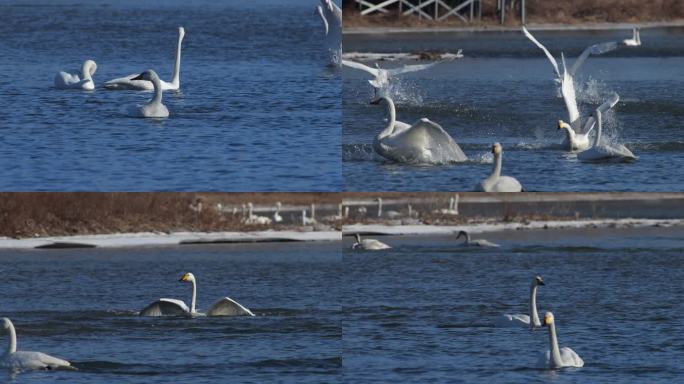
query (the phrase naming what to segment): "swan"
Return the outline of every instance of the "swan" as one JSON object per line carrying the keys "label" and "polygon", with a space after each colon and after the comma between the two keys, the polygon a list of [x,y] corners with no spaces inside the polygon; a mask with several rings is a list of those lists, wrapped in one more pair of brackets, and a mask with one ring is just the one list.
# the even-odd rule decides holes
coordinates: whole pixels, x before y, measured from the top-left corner
{"label": "swan", "polygon": [[556,332],[553,313],[547,311],[544,318],[544,326],[548,327],[549,331],[550,350],[543,352],[540,357],[537,364],[539,368],[546,369],[556,369],[568,367],[583,367],[584,363],[583,359],[574,351],[568,347],[559,348]]}
{"label": "swan", "polygon": [[639,28],[633,28],[633,37],[630,39],[626,39],[622,41],[622,44],[626,46],[632,46],[632,47],[641,45],[640,35],[640,31]]}
{"label": "swan", "polygon": [[95,73],[97,69],[97,64],[92,60],[86,60],[83,64],[81,70],[81,77],[79,77],[78,73],[71,74],[63,71],[57,73],[54,80],[55,87],[59,89],[71,89],[94,90],[95,86],[92,77]]}
{"label": "swan", "polygon": [[244,220],[245,224],[250,225],[269,225],[273,222],[270,218],[263,216],[253,215],[253,205],[250,201],[248,204],[248,215],[247,219]]}
{"label": "swan", "polygon": [[342,54],[342,10],[331,0],[320,0],[321,4],[316,7],[316,9],[322,20],[324,25],[326,40],[325,44],[329,54],[329,64],[335,66],[339,66]]}
{"label": "swan", "polygon": [[589,135],[595,124],[594,118],[588,118],[585,124],[584,133],[576,133],[573,127],[561,120],[558,121],[558,130],[564,129],[566,132],[566,137],[561,145],[571,152],[580,152],[589,149],[591,146]]}
{"label": "swan", "polygon": [[[141,316],[194,316],[199,314],[196,310],[196,279],[192,273],[185,273],[180,279],[181,282],[190,282],[192,285],[192,292],[191,307],[189,308],[182,300],[162,298],[152,303],[143,309],[140,313]],[[228,297],[224,297],[219,300],[207,311],[206,316],[255,316],[250,310]]]}
{"label": "swan", "polygon": [[376,136],[373,143],[374,150],[380,155],[388,159],[398,162],[417,164],[418,163],[439,164],[466,161],[467,157],[451,136],[438,124],[433,122],[426,118],[422,118],[411,125],[396,120],[396,112],[394,103],[389,96],[385,95],[370,102],[377,105],[384,100],[387,106],[389,121],[387,127]]}
{"label": "swan", "polygon": [[536,306],[536,298],[537,288],[546,284],[541,276],[535,276],[532,281],[530,287],[529,310],[529,314],[505,314],[496,320],[496,327],[517,327],[521,326],[533,328],[537,328],[542,326],[538,314]]}
{"label": "swan", "polygon": [[476,186],[475,191],[480,192],[523,192],[524,190],[521,184],[515,178],[508,176],[501,176],[502,160],[502,147],[498,142],[492,145],[492,152],[494,156],[493,169],[491,175],[483,180]]}
{"label": "swan", "polygon": [[133,117],[154,118],[165,118],[169,116],[169,112],[166,106],[162,102],[162,91],[159,77],[158,76],[155,71],[150,69],[131,79],[133,80],[149,80],[154,86],[154,97],[147,103],[143,105],[139,105],[132,109],[130,113]]}
{"label": "swan", "polygon": [[460,245],[467,247],[499,247],[499,245],[495,243],[489,241],[485,239],[471,239],[469,234],[466,231],[460,230],[456,238],[457,240],[463,236],[466,240]]}
{"label": "swan", "polygon": [[[104,88],[112,90],[144,90],[148,91],[156,89],[151,81],[147,79],[139,79],[137,74],[132,74],[127,76],[110,80],[104,83]],[[176,54],[172,80],[170,83],[160,79],[161,91],[173,90],[174,91],[179,90],[180,86],[180,80],[179,75],[180,71],[181,51],[181,45],[186,32],[183,27],[178,27],[178,38]]]}
{"label": "swan", "polygon": [[39,352],[21,351],[17,351],[17,341],[16,332],[13,324],[9,318],[2,318],[3,328],[9,333],[9,342],[5,353],[0,359],[0,366],[13,371],[38,370],[67,369],[74,369],[68,361]]}
{"label": "swan", "polygon": [[389,249],[392,248],[388,245],[375,239],[363,239],[362,241],[360,234],[355,234],[356,242],[352,245],[352,249],[365,250],[378,250]]}
{"label": "swan", "polygon": [[602,114],[616,105],[619,100],[619,96],[615,93],[609,100],[605,102],[595,110],[595,116],[597,127],[597,132],[594,138],[593,146],[588,150],[578,153],[577,158],[583,161],[632,161],[636,159],[634,154],[622,144],[613,144],[601,142],[602,134]]}
{"label": "swan", "polygon": [[378,64],[375,64],[376,68],[373,68],[351,60],[342,60],[342,65],[367,72],[374,78],[368,81],[374,89],[375,97],[385,96],[389,94],[389,82],[391,78],[401,74],[424,70],[448,60],[442,60],[434,63],[411,65],[405,65],[401,67],[390,69],[386,69],[380,68]]}
{"label": "swan", "polygon": [[281,215],[279,213],[282,205],[281,202],[276,202],[276,210],[273,216],[273,221],[277,223],[279,223],[283,221],[283,219]]}

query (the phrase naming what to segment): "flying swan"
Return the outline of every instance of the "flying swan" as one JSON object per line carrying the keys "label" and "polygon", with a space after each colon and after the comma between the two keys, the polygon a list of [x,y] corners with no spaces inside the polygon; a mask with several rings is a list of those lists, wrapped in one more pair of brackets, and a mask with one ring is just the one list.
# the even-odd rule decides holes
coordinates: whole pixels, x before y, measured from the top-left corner
{"label": "flying swan", "polygon": [[41,352],[21,351],[17,351],[17,341],[16,332],[13,324],[9,318],[2,318],[3,328],[9,333],[9,342],[5,353],[0,359],[1,366],[12,371],[41,370],[66,369],[74,369],[68,361],[45,354]]}
{"label": "flying swan", "polygon": [[[147,91],[155,89],[153,83],[149,80],[139,79],[137,74],[132,74],[127,76],[111,80],[104,83],[104,88],[112,90],[147,90]],[[185,31],[183,27],[178,27],[178,38],[176,54],[172,80],[170,83],[162,80],[160,80],[161,88],[162,91],[173,90],[179,90],[180,86],[180,80],[179,76],[181,56],[181,47],[182,41],[185,35]]]}
{"label": "flying swan", "polygon": [[501,176],[502,160],[502,147],[498,142],[492,145],[492,152],[494,157],[492,174],[478,184],[475,189],[476,192],[520,192],[524,191],[522,185],[515,178],[508,176]]}
{"label": "flying swan", "polygon": [[158,76],[155,71],[150,69],[131,79],[135,81],[139,80],[150,81],[154,86],[154,96],[148,103],[134,107],[131,111],[130,114],[135,117],[150,118],[165,118],[169,116],[169,112],[166,106],[162,102],[162,91],[159,77]]}
{"label": "flying swan", "polygon": [[342,10],[331,0],[320,0],[321,4],[315,7],[323,22],[325,30],[325,45],[328,50],[329,56],[329,64],[333,66],[339,66],[342,53]]}
{"label": "flying swan", "polygon": [[92,77],[95,73],[97,69],[97,64],[92,60],[86,60],[83,64],[81,70],[81,76],[79,77],[78,73],[71,74],[63,71],[58,72],[55,77],[54,82],[55,87],[59,89],[71,89],[94,90],[95,86]]}
{"label": "flying swan", "polygon": [[542,326],[538,314],[536,306],[536,295],[538,287],[545,285],[543,278],[540,276],[536,276],[532,281],[530,286],[529,309],[529,315],[525,314],[505,314],[496,320],[496,327],[519,327],[521,326],[533,328],[537,328]]}
{"label": "flying swan", "polygon": [[546,312],[544,320],[544,326],[548,327],[549,331],[550,350],[543,352],[540,357],[537,364],[538,367],[544,369],[557,369],[567,367],[583,367],[584,362],[580,356],[574,351],[568,347],[559,348],[556,332],[553,313],[549,312]]}
{"label": "flying swan", "polygon": [[635,155],[627,148],[621,144],[614,144],[601,142],[602,134],[602,114],[616,105],[619,100],[619,96],[615,93],[609,100],[605,102],[595,110],[595,116],[597,127],[597,132],[594,138],[593,146],[589,149],[576,155],[578,159],[584,161],[596,162],[605,161],[619,162],[623,161],[627,162],[636,160]]}
{"label": "flying swan", "polygon": [[360,234],[355,234],[356,242],[352,245],[352,249],[357,250],[378,250],[389,249],[392,248],[388,245],[375,239],[363,239],[362,241]]}
{"label": "flying swan", "polygon": [[456,238],[457,240],[463,236],[466,240],[460,245],[467,247],[499,247],[499,245],[495,243],[489,241],[485,239],[471,239],[469,233],[465,231],[461,230],[458,234]]}
{"label": "flying swan", "polygon": [[433,122],[426,118],[422,118],[411,125],[396,120],[396,112],[394,103],[389,96],[384,95],[370,102],[374,104],[379,104],[381,100],[386,102],[389,119],[388,126],[375,137],[373,144],[374,150],[380,155],[390,160],[403,163],[420,164],[441,164],[466,161],[467,157],[451,136],[438,124]]}
{"label": "flying swan", "polygon": [[[191,307],[189,308],[182,300],[163,298],[150,304],[140,312],[140,316],[194,316],[199,314],[196,310],[196,281],[193,273],[186,273],[181,277],[179,281],[192,283],[192,292]],[[250,310],[228,297],[224,297],[217,301],[209,310],[205,316],[255,316]]]}

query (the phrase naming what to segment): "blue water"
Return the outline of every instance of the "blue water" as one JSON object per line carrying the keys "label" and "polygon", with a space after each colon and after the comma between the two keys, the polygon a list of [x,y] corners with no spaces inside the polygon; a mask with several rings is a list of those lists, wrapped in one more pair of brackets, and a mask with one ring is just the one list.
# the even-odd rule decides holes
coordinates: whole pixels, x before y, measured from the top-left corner
{"label": "blue water", "polygon": [[[343,302],[345,319],[343,367],[348,382],[394,383],[398,382],[463,383],[489,382],[494,383],[668,383],[681,381],[684,371],[680,362],[684,360],[684,295],[681,289],[682,254],[684,234],[681,228],[616,229],[516,231],[481,236],[501,244],[502,248],[485,250],[460,248],[453,237],[412,238],[404,237],[379,238],[395,248],[387,251],[365,252],[343,251],[345,269]],[[539,354],[548,348],[547,329],[494,328],[494,319],[505,313],[526,313],[530,282],[535,275],[542,275],[547,285],[539,288],[537,299],[539,312],[553,311],[560,345],[570,347],[586,361],[583,368],[552,371],[534,369]],[[351,239],[344,242],[349,248]]]}
{"label": "blue water", "polygon": [[[340,189],[340,130],[341,122],[340,99],[341,80],[338,71],[327,69],[321,20],[313,11],[317,2],[301,0],[283,2],[274,0],[214,2],[173,0],[149,2],[96,0],[85,2],[63,1],[2,1],[0,16],[0,102],[4,107],[0,125],[0,190],[113,190],[332,191]],[[181,93],[166,92],[163,98],[172,116],[162,121],[126,117],[126,109],[150,99],[150,92],[96,90],[92,92],[53,90],[53,77],[58,70],[76,71],[88,57],[99,64],[94,80],[100,87],[103,81],[152,68],[164,79],[171,81],[178,29],[181,24],[186,30],[181,63]]]}
{"label": "blue water", "polygon": [[[229,381],[235,383],[315,383],[340,381],[342,340],[339,277],[341,265],[339,242],[316,244],[270,244],[191,246],[146,249],[96,250],[0,251],[0,271],[4,278],[1,316],[11,317],[17,330],[19,350],[41,351],[70,360],[80,371],[27,372],[17,375],[16,382],[123,383],[160,383],[179,382],[212,383]],[[179,298],[189,304],[191,287],[177,280],[187,271],[194,272],[198,286],[198,310],[205,310],[222,296],[229,296],[252,310],[257,317],[141,318],[135,313],[159,297]],[[7,372],[1,372],[0,381],[7,381]],[[6,337],[3,331],[1,342],[4,348]]]}
{"label": "blue water", "polygon": [[[519,32],[499,33],[412,33],[392,35],[344,35],[345,52],[412,52],[429,49],[452,53],[462,48],[465,58],[396,78],[393,96],[397,105],[397,119],[409,123],[425,116],[443,126],[461,146],[470,162],[443,166],[413,166],[393,163],[375,155],[371,146],[373,139],[386,125],[384,106],[369,105],[372,94],[365,72],[344,68],[343,73],[343,189],[351,191],[469,191],[492,171],[491,144],[499,141],[503,146],[503,174],[516,177],[528,191],[681,191],[684,174],[684,124],[684,70],[684,28],[642,30],[642,47],[615,51],[604,56],[587,58],[577,79],[579,107],[584,117],[616,91],[620,96],[620,102],[604,119],[604,133],[610,141],[626,145],[639,158],[632,164],[589,164],[578,161],[576,157],[557,148],[564,136],[556,129],[558,119],[568,119],[562,98],[558,94],[552,67],[542,52]],[[623,39],[632,36],[630,31],[571,31],[567,32],[533,32],[558,58],[562,48],[569,63],[586,47],[593,43]],[[400,63],[382,62],[383,67],[394,67]]]}

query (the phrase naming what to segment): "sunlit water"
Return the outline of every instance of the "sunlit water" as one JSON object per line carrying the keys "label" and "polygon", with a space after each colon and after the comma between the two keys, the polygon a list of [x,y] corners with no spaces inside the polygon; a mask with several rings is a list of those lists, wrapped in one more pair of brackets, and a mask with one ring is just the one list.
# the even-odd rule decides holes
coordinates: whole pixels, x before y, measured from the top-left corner
{"label": "sunlit water", "polygon": [[[145,383],[191,382],[195,383],[242,382],[318,383],[338,382],[341,372],[341,312],[339,282],[341,263],[339,242],[320,244],[283,244],[192,246],[147,249],[141,248],[114,250],[0,251],[0,271],[3,277],[1,316],[11,317],[17,329],[19,349],[44,352],[70,360],[80,371],[28,372],[17,374],[16,382],[51,382],[90,383],[94,382]],[[205,310],[221,297],[229,296],[252,310],[255,317],[141,318],[136,312],[160,297],[171,297],[190,302],[191,286],[177,280],[186,271],[194,272],[198,286],[198,310]],[[3,349],[7,340],[4,331],[0,336]]]}
{"label": "sunlit water", "polygon": [[[599,57],[589,57],[580,70],[577,82],[579,104],[582,116],[586,116],[616,91],[620,96],[620,103],[604,119],[604,134],[609,141],[624,144],[638,157],[636,162],[628,164],[589,164],[578,161],[576,157],[557,148],[564,136],[557,129],[558,119],[568,120],[565,105],[557,90],[552,66],[542,52],[520,33],[356,35],[345,36],[344,47],[347,52],[410,52],[428,49],[452,52],[462,48],[465,58],[436,66],[426,71],[399,76],[392,92],[397,105],[397,119],[409,123],[425,116],[443,126],[461,146],[472,161],[449,166],[410,166],[392,163],[374,154],[371,145],[373,139],[385,126],[385,108],[368,104],[373,95],[364,72],[346,68],[343,72],[343,173],[345,190],[470,190],[492,171],[491,144],[499,141],[504,147],[503,173],[516,177],[529,191],[680,191],[684,170],[684,103],[684,43],[684,29],[642,30],[643,47],[621,50]],[[536,36],[560,59],[561,48],[570,64],[585,47],[597,42],[620,40],[631,36],[631,31],[588,31],[584,32],[534,32]],[[384,61],[383,66],[392,67],[401,64]]]}
{"label": "sunlit water", "polygon": [[[461,240],[445,237],[416,238],[406,237],[378,238],[395,247],[389,251],[361,252],[345,250],[343,257],[346,273],[344,279],[344,372],[349,382],[429,382],[433,383],[516,382],[539,383],[668,383],[681,380],[684,370],[679,362],[684,359],[684,322],[682,318],[684,297],[680,282],[684,233],[682,228],[650,228],[625,230],[574,230],[516,231],[489,234],[483,237],[503,245],[497,249],[469,249],[458,247]],[[535,275],[542,275],[547,285],[539,288],[537,302],[542,315],[549,310],[554,313],[560,346],[569,346],[585,360],[584,368],[553,371],[535,369],[538,355],[549,347],[547,329],[494,328],[494,320],[503,314],[527,313],[530,282]]]}
{"label": "sunlit water", "polygon": [[[340,73],[326,67],[322,22],[314,12],[316,2],[302,0],[283,2],[268,0],[240,2],[183,1],[179,0],[147,2],[128,1],[15,1],[2,1],[0,16],[0,102],[3,106],[0,128],[0,190],[115,190],[328,191],[340,188]],[[172,116],[161,121],[127,117],[127,109],[150,99],[151,93],[130,91],[109,91],[99,88],[93,92],[53,90],[53,76],[60,70],[75,72],[88,57],[98,62],[95,84],[100,87],[104,81],[152,68],[166,81],[171,81],[177,38],[177,26],[185,26],[181,69],[181,93],[165,92],[164,101]]]}

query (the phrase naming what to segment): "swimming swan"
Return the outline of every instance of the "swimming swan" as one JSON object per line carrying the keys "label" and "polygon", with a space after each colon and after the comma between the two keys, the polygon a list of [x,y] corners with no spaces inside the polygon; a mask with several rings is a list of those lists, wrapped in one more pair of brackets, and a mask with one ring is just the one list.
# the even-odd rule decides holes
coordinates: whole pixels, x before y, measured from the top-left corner
{"label": "swimming swan", "polygon": [[[148,90],[146,91],[156,89],[151,81],[137,78],[138,74],[132,74],[127,76],[111,80],[104,83],[104,88],[112,90]],[[180,80],[179,75],[180,71],[181,51],[181,46],[185,33],[184,27],[178,27],[178,38],[176,54],[172,80],[170,83],[160,80],[161,88],[162,91],[173,90],[179,90],[180,86]]]}
{"label": "swimming swan", "polygon": [[501,176],[502,160],[502,147],[498,142],[492,145],[492,152],[494,156],[493,169],[491,175],[480,182],[475,189],[476,192],[520,192],[524,191],[522,185],[515,178],[508,176]]}
{"label": "swimming swan", "polygon": [[97,64],[92,60],[86,60],[83,64],[81,70],[81,77],[76,73],[72,74],[62,71],[57,73],[54,80],[55,87],[59,89],[71,89],[94,90],[95,86],[92,77],[95,73],[97,69]]}
{"label": "swimming swan", "polygon": [[567,367],[583,367],[584,362],[580,356],[570,348],[568,347],[559,348],[556,332],[553,313],[549,312],[546,312],[544,320],[544,326],[548,327],[549,331],[550,349],[542,353],[538,361],[537,366],[543,369],[555,369]]}
{"label": "swimming swan", "polygon": [[540,276],[536,276],[533,280],[530,286],[529,305],[529,314],[505,314],[496,320],[496,327],[519,327],[521,326],[533,328],[542,326],[538,314],[536,306],[536,295],[538,287],[545,285],[543,278]]}
{"label": "swimming swan", "polygon": [[388,126],[375,137],[373,144],[374,150],[380,155],[386,158],[397,162],[417,164],[421,163],[438,164],[466,161],[467,157],[451,136],[438,124],[433,122],[426,118],[421,119],[411,125],[396,120],[396,110],[392,100],[388,95],[383,95],[370,103],[378,105],[382,99],[386,102],[389,119]]}
{"label": "swimming swan", "polygon": [[558,125],[558,130],[564,129],[566,133],[566,137],[562,144],[567,150],[574,152],[579,152],[584,151],[591,147],[589,135],[595,124],[594,118],[588,118],[585,124],[584,133],[576,133],[573,128],[562,120],[559,120]]}
{"label": "swimming swan", "polygon": [[342,10],[331,0],[320,0],[321,4],[316,7],[316,9],[322,20],[324,25],[326,38],[325,45],[328,50],[329,56],[329,64],[335,66],[339,66],[342,53]]}
{"label": "swimming swan", "polygon": [[136,77],[132,78],[133,81],[142,80],[151,82],[154,86],[154,97],[147,103],[143,105],[139,105],[132,109],[130,113],[133,117],[154,118],[165,118],[169,116],[169,112],[166,106],[162,102],[162,93],[160,80],[156,72],[150,69],[140,74]]}
{"label": "swimming swan", "polygon": [[388,245],[375,239],[363,239],[362,241],[360,234],[357,233],[355,236],[357,241],[352,245],[352,249],[359,250],[378,250],[388,249],[392,248]]}
{"label": "swimming swan", "polygon": [[457,240],[463,236],[466,240],[460,245],[468,247],[499,247],[499,245],[491,242],[485,239],[471,239],[469,234],[466,231],[460,230],[456,238]]}
{"label": "swimming swan", "polygon": [[619,100],[619,96],[615,93],[609,100],[605,102],[595,110],[595,116],[597,127],[597,132],[594,138],[593,146],[589,149],[583,152],[578,153],[577,157],[579,160],[592,162],[605,161],[619,162],[624,161],[628,162],[636,159],[634,154],[622,144],[614,144],[601,142],[602,134],[602,114],[616,105]]}
{"label": "swimming swan", "polygon": [[2,318],[3,328],[9,333],[9,342],[5,353],[0,359],[0,366],[13,371],[38,370],[67,369],[74,369],[68,361],[45,354],[41,352],[17,351],[17,341],[16,332],[12,322],[7,318]]}
{"label": "swimming swan", "polygon": [[640,34],[640,29],[638,28],[633,28],[633,37],[630,39],[626,39],[622,41],[622,44],[626,46],[632,46],[632,47],[641,45]]}
{"label": "swimming swan", "polygon": [[390,69],[384,69],[379,67],[376,62],[376,69],[357,62],[349,60],[342,60],[342,65],[367,72],[375,78],[367,81],[373,86],[376,98],[382,96],[388,95],[389,87],[389,82],[391,78],[401,74],[418,71],[425,70],[446,60],[425,64],[409,65],[405,65],[401,67]]}
{"label": "swimming swan", "polygon": [[[140,316],[179,316],[188,315],[193,316],[198,314],[196,310],[196,281],[193,273],[186,273],[181,277],[179,281],[192,283],[192,292],[191,307],[189,308],[182,300],[163,298],[150,304],[140,312]],[[250,310],[228,297],[224,297],[215,303],[206,314],[208,316],[255,316]]]}

